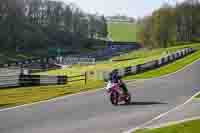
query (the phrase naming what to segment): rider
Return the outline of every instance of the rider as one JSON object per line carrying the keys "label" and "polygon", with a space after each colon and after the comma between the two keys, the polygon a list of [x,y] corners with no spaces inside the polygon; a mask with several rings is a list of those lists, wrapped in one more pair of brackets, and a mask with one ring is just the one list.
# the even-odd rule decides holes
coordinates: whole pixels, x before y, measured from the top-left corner
{"label": "rider", "polygon": [[120,88],[122,88],[124,94],[126,95],[128,92],[128,90],[125,83],[124,83],[119,75],[118,76],[118,71],[117,70],[113,70],[110,74],[110,78],[108,79],[112,82],[110,83],[119,83],[120,84]]}

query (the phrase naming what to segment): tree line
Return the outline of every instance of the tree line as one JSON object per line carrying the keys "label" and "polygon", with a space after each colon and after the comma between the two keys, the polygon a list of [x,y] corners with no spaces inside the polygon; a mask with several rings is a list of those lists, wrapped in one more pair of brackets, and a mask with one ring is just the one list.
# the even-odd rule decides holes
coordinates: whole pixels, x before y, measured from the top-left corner
{"label": "tree line", "polygon": [[82,47],[92,45],[88,42],[91,40],[95,43],[95,39],[100,38],[106,38],[108,33],[106,20],[104,16],[97,15],[84,13],[80,8],[73,4],[66,4],[62,2],[45,0],[1,0],[0,3],[0,49],[6,49],[10,48],[19,51],[23,49],[30,50],[42,48],[53,47]]}
{"label": "tree line", "polygon": [[190,42],[197,41],[200,36],[200,18],[199,14],[200,10],[200,4],[198,0],[186,0],[186,1],[179,3],[178,3],[174,6],[170,5],[166,3],[160,8],[152,13],[152,15],[148,16],[145,17],[139,20],[138,21],[139,29],[137,35],[137,40],[143,44],[144,46],[152,48],[157,47],[167,47],[171,45],[173,45],[180,42]]}

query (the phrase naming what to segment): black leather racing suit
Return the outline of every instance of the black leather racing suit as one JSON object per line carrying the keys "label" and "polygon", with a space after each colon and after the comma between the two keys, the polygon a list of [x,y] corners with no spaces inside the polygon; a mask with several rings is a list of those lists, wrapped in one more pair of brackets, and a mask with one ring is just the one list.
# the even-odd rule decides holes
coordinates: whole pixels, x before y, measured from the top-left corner
{"label": "black leather racing suit", "polygon": [[121,76],[120,78],[117,73],[112,73],[110,76],[110,81],[113,83],[120,83],[120,88],[122,88],[124,94],[127,94],[128,92],[128,90],[126,84],[121,80]]}

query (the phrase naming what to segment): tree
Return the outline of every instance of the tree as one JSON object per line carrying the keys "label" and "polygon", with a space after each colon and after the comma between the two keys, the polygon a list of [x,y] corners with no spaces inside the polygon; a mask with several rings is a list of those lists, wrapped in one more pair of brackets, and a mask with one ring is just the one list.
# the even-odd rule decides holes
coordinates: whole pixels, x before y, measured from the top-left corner
{"label": "tree", "polygon": [[106,38],[108,34],[108,27],[107,22],[104,16],[101,16],[101,18],[100,22],[101,20],[100,24],[101,22],[100,27],[100,34],[99,32],[100,35],[98,36]]}
{"label": "tree", "polygon": [[141,28],[137,35],[137,37],[146,47],[146,45],[149,47],[168,47],[169,44],[175,41],[176,37],[176,30],[175,32],[176,26],[176,16],[174,8],[167,4],[165,4],[159,9],[155,11],[154,11],[152,15],[147,17],[140,21]]}
{"label": "tree", "polygon": [[140,22],[140,29],[137,33],[137,40],[144,46],[150,48],[155,47],[152,39],[152,34],[153,26],[152,28],[153,24],[153,20],[151,16],[147,16],[143,18]]}
{"label": "tree", "polygon": [[192,36],[192,13],[191,11],[192,7],[189,3],[185,2],[182,3],[176,7],[177,13],[177,41],[190,41]]}
{"label": "tree", "polygon": [[80,33],[81,37],[86,38],[90,37],[89,36],[89,22],[86,16],[85,16],[81,18],[80,27]]}
{"label": "tree", "polygon": [[73,21],[72,23],[73,19],[72,21],[73,17],[72,11],[70,7],[70,6],[67,5],[65,8],[64,12],[64,16],[65,30],[66,31],[72,32],[72,25]]}
{"label": "tree", "polygon": [[158,46],[164,47],[166,48],[171,40],[172,42],[175,37],[175,32],[174,34],[175,26],[175,16],[174,9],[167,4],[164,5],[158,10],[154,12],[152,18],[153,16],[153,34],[152,34],[154,42]]}
{"label": "tree", "polygon": [[103,37],[107,37],[107,26],[105,18],[97,15],[90,15],[85,13],[73,4],[67,5],[61,2],[46,0],[0,0],[0,29],[1,27],[0,36],[0,49],[5,48],[14,50],[14,47],[18,51],[21,49],[25,49],[31,52],[36,51],[43,48],[44,54],[48,46],[49,47],[66,47],[70,48],[75,45],[78,48],[84,47],[89,42],[93,42],[89,44],[92,44],[96,42],[95,37],[99,36]]}
{"label": "tree", "polygon": [[55,20],[55,24],[58,26],[64,26],[63,19],[64,14],[64,10],[62,6],[64,4],[61,2],[56,2],[55,5],[53,13],[54,15]]}
{"label": "tree", "polygon": [[28,15],[30,22],[30,23],[35,24],[40,24],[38,23],[40,20],[40,15],[39,17],[40,10],[39,10],[42,4],[41,0],[31,0],[33,1],[29,1],[29,11]]}
{"label": "tree", "polygon": [[89,34],[90,38],[95,38],[97,32],[96,25],[96,21],[94,16],[90,15],[89,16],[89,26],[90,24],[89,29]]}
{"label": "tree", "polygon": [[8,0],[3,2],[6,2],[3,5],[3,15],[4,17],[2,25],[5,28],[3,28],[6,36],[7,36],[4,41],[4,44],[6,44],[6,47],[13,47],[17,48],[19,43],[19,31],[20,33],[22,26],[23,28],[24,16],[24,4],[22,0]]}

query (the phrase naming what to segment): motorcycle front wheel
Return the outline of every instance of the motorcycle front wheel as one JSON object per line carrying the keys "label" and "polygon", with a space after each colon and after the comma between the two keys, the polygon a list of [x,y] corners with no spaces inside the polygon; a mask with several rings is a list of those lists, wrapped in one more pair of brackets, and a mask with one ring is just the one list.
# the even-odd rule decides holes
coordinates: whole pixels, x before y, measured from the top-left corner
{"label": "motorcycle front wheel", "polygon": [[131,96],[132,95],[128,94],[124,101],[125,101],[126,104],[130,104],[131,102]]}

